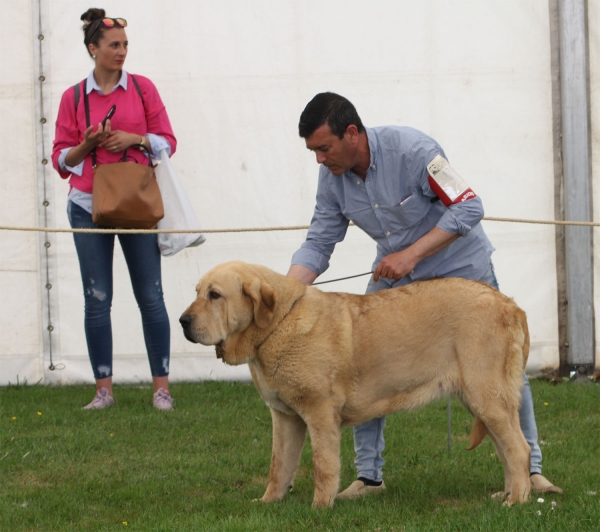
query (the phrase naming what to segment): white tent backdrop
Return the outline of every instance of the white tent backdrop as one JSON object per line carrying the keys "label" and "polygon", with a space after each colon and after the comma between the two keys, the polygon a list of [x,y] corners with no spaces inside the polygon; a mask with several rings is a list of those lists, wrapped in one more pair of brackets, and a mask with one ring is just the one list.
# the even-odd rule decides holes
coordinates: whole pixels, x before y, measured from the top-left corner
{"label": "white tent backdrop", "polygon": [[[419,0],[303,0],[200,0],[171,2],[104,1],[107,14],[127,18],[130,47],[125,69],[151,78],[161,92],[179,143],[173,162],[205,229],[308,225],[312,214],[319,167],[297,134],[297,121],[303,107],[318,92],[329,90],[345,95],[355,104],[366,126],[397,124],[417,127],[440,141],[453,165],[482,198],[488,216],[554,220],[553,122],[548,0]],[[0,110],[4,126],[0,146],[0,225],[69,227],[66,215],[67,185],[42,159],[49,159],[61,93],[88,74],[93,66],[83,45],[80,16],[91,4],[78,0],[2,1],[6,24],[1,36]],[[72,235],[0,231],[0,319],[4,328],[0,340],[0,384],[19,381],[65,384],[92,381],[83,328],[83,295]],[[193,298],[196,280],[212,266],[231,259],[263,264],[285,274],[292,254],[304,239],[305,231],[208,234],[206,244],[163,260],[163,281],[167,307],[172,323],[171,380],[247,379],[247,367],[227,367],[215,358],[214,349],[187,343],[176,320]],[[529,317],[532,347],[528,370],[533,375],[555,370],[559,365],[555,236],[553,226],[485,221],[484,226],[496,250],[494,260],[501,289],[525,309]],[[139,314],[121,251],[116,245],[113,317],[115,383],[150,380]],[[322,280],[370,271],[375,244],[357,228],[350,228]],[[324,285],[322,289],[363,293],[367,277]],[[590,42],[598,44],[599,3],[589,2]],[[598,94],[598,83],[593,71],[591,88]],[[596,136],[594,158],[598,160]]]}

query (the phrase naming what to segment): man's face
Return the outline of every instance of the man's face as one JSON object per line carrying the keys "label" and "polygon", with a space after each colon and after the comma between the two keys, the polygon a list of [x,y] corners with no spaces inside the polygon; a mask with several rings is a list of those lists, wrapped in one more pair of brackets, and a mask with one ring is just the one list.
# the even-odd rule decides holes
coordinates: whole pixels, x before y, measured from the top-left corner
{"label": "man's face", "polygon": [[306,147],[315,153],[317,162],[326,166],[334,175],[338,176],[354,167],[357,163],[358,132],[355,125],[349,125],[342,139],[333,134],[329,125],[325,124],[314,131],[312,135],[305,139]]}

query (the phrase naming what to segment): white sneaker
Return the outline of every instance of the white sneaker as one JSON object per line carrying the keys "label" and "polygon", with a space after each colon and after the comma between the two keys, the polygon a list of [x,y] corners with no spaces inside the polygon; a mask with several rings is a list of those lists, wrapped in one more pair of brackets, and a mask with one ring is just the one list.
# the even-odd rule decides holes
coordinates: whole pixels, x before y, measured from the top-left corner
{"label": "white sneaker", "polygon": [[83,410],[98,409],[105,409],[114,406],[115,402],[113,398],[109,394],[108,390],[105,388],[99,388],[92,402],[82,408]]}
{"label": "white sneaker", "polygon": [[169,391],[164,388],[159,388],[153,396],[153,407],[157,409],[166,411],[174,409],[173,402],[174,404],[174,399],[170,395]]}

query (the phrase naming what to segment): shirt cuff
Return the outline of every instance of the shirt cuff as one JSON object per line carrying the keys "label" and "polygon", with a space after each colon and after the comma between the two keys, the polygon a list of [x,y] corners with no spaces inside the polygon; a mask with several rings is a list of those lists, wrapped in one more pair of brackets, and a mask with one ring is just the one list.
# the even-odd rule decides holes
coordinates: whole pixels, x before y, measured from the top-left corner
{"label": "shirt cuff", "polygon": [[84,167],[84,161],[73,167],[66,165],[66,157],[69,152],[73,147],[68,148],[62,149],[58,159],[58,164],[60,169],[64,172],[69,172],[78,176],[82,176]]}
{"label": "shirt cuff", "polygon": [[297,250],[292,257],[291,264],[294,265],[296,264],[301,265],[320,275],[329,268],[329,261],[327,257],[316,251],[304,246]]}
{"label": "shirt cuff", "polygon": [[168,141],[163,137],[156,134],[148,133],[145,135],[149,140],[151,153],[155,156],[159,154],[161,150],[166,149],[167,153],[170,158],[171,154],[171,147]]}
{"label": "shirt cuff", "polygon": [[471,226],[463,222],[458,218],[450,211],[446,211],[442,217],[437,224],[437,227],[443,230],[448,233],[453,234],[458,234],[461,236],[465,237],[468,235],[472,228]]}

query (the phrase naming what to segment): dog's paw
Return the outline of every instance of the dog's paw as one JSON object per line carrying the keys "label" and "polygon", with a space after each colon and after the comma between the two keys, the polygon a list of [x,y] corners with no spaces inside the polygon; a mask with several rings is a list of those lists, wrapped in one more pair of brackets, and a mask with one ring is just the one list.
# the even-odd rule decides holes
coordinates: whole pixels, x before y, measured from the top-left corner
{"label": "dog's paw", "polygon": [[259,502],[266,503],[273,503],[280,502],[284,499],[285,493],[284,493],[279,496],[276,495],[278,494],[269,493],[271,494],[266,493],[259,499],[255,499]]}
{"label": "dog's paw", "polygon": [[323,509],[330,508],[334,506],[335,496],[331,497],[325,497],[321,496],[323,497],[315,497],[313,500],[312,507],[315,509]]}
{"label": "dog's paw", "polygon": [[502,502],[502,506],[505,506],[510,507],[516,501],[512,498],[511,497],[511,492],[509,491],[508,490],[505,494],[505,499],[503,503]]}
{"label": "dog's paw", "polygon": [[502,491],[491,494],[491,498],[501,501],[502,501],[502,506],[506,506],[510,507],[515,501],[511,500],[510,495],[510,491]]}

